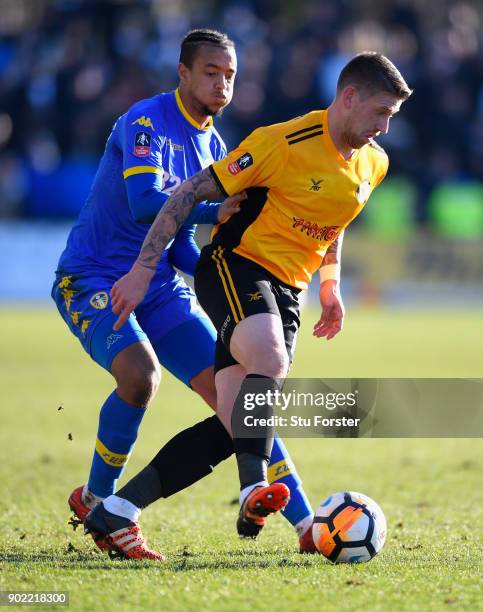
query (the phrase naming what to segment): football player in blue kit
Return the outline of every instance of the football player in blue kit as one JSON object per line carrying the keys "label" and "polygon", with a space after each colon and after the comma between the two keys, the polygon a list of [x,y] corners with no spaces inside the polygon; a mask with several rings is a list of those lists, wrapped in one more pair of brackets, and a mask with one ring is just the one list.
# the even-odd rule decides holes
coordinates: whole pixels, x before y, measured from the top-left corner
{"label": "football player in blue kit", "polygon": [[[137,256],[152,221],[169,196],[181,182],[226,155],[226,148],[212,121],[231,101],[236,71],[236,56],[233,42],[223,34],[210,30],[194,30],[186,35],[181,46],[178,89],[138,102],[117,120],[108,139],[91,191],[61,255],[52,292],[53,298],[62,317],[92,359],[113,375],[117,386],[102,405],[94,453],[87,484],[76,488],[69,497],[69,505],[80,524],[91,510],[104,500],[104,508],[118,530],[127,522],[134,537],[120,550],[123,555],[132,558],[162,558],[147,548],[136,520],[136,511],[158,499],[176,493],[210,473],[216,465],[233,453],[233,440],[215,415],[179,433],[164,446],[148,466],[115,496],[115,487],[132,451],[145,410],[157,391],[160,380],[160,364],[200,395],[213,409],[217,408],[213,369],[216,333],[212,324],[197,304],[194,294],[174,268],[193,275],[200,252],[194,240],[195,224],[214,224],[224,221],[237,212],[245,194],[234,195],[221,204],[203,203],[196,207],[162,258],[147,295],[119,332],[112,329],[117,317],[112,311],[109,294],[114,282],[129,271]],[[269,470],[270,482],[282,482],[290,488],[290,500],[284,513],[299,535],[301,552],[315,551],[311,535],[313,513],[293,464],[281,440],[276,437]],[[109,548],[100,538],[99,548]]]}

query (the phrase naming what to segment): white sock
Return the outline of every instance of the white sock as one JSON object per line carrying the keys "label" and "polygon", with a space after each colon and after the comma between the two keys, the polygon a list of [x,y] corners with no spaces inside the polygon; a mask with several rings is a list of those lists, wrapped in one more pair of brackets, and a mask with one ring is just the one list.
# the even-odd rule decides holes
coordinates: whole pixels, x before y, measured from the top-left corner
{"label": "white sock", "polygon": [[241,490],[239,498],[240,502],[240,506],[242,505],[246,498],[253,489],[260,486],[267,487],[269,482],[265,481],[261,481],[259,482],[258,482],[248,486]]}
{"label": "white sock", "polygon": [[314,516],[315,515],[311,514],[306,517],[300,521],[294,526],[295,530],[299,537],[299,538],[303,536],[307,531],[309,529],[312,527]]}
{"label": "white sock", "polygon": [[103,501],[103,498],[96,495],[87,489],[87,483],[83,488],[82,496],[81,497],[84,504],[91,509],[95,507],[101,502]]}
{"label": "white sock", "polygon": [[111,513],[125,518],[133,522],[137,522],[142,510],[129,501],[115,495],[111,495],[102,501],[106,510]]}

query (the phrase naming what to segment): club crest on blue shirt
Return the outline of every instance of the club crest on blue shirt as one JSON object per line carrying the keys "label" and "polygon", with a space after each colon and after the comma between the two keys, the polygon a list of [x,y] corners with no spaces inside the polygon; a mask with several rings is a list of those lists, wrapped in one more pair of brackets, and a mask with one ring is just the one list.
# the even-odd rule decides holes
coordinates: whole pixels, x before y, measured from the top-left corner
{"label": "club crest on blue shirt", "polygon": [[148,132],[142,131],[135,134],[134,155],[141,157],[148,156],[151,151],[151,136]]}
{"label": "club crest on blue shirt", "polygon": [[97,293],[96,293],[91,297],[89,301],[92,306],[96,309],[105,309],[108,303],[108,296],[106,292],[99,292]]}

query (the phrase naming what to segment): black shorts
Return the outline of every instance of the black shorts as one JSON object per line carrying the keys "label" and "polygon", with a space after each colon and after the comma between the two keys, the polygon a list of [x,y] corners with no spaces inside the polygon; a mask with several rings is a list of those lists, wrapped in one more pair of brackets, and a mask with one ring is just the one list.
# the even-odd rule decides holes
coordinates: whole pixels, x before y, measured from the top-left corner
{"label": "black shorts", "polygon": [[213,323],[218,333],[215,356],[215,372],[238,363],[231,355],[229,350],[232,333],[238,322],[251,315],[262,313],[271,313],[280,317],[283,325],[285,343],[290,362],[292,361],[297,332],[300,324],[298,295],[301,291],[283,283],[258,264],[219,246],[208,245],[203,248],[195,274],[195,291],[199,302]]}

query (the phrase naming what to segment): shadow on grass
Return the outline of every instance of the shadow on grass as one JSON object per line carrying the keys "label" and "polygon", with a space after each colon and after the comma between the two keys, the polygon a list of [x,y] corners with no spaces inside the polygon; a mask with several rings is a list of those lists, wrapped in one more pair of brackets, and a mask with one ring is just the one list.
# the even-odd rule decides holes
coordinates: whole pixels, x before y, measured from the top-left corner
{"label": "shadow on grass", "polygon": [[75,553],[68,553],[64,551],[54,552],[41,551],[37,553],[22,552],[14,553],[0,554],[0,563],[10,564],[14,565],[33,564],[52,566],[61,569],[82,569],[93,570],[106,569],[111,570],[115,566],[111,560],[106,556],[99,555],[95,553],[84,553],[79,551]]}
{"label": "shadow on grass", "polygon": [[235,555],[229,555],[220,559],[199,559],[193,558],[189,560],[185,558],[180,562],[172,561],[170,569],[175,572],[182,572],[206,570],[230,570],[253,569],[272,569],[280,567],[292,568],[311,567],[319,565],[306,559],[275,558],[277,559],[258,558],[246,559],[245,555],[238,559]]}
{"label": "shadow on grass", "polygon": [[23,553],[23,552],[0,554],[0,562],[13,565],[40,565],[50,566],[54,569],[63,569],[95,571],[103,570],[112,571],[128,571],[152,568],[156,567],[163,571],[180,572],[205,570],[242,569],[268,569],[278,567],[307,567],[318,565],[321,557],[313,558],[300,555],[289,557],[266,550],[227,551],[214,557],[209,557],[205,554],[191,553],[185,550],[170,555],[165,563],[158,563],[146,561],[131,561],[119,559],[111,560],[105,555],[93,553],[85,553],[81,551],[71,552],[55,552],[41,551],[37,553]]}

